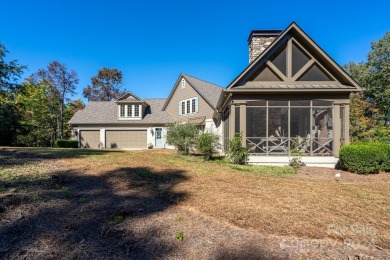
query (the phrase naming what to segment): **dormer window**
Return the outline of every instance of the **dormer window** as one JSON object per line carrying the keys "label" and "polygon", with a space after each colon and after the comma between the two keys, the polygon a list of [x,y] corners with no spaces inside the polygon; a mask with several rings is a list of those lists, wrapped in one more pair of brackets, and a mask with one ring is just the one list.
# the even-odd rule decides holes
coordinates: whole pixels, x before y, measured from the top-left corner
{"label": "dormer window", "polygon": [[133,113],[132,110],[133,112],[133,106],[131,105],[127,105],[127,117],[132,117]]}
{"label": "dormer window", "polygon": [[125,113],[125,105],[120,105],[120,117],[125,117],[126,116]]}
{"label": "dormer window", "polygon": [[186,88],[185,87],[185,80],[186,79],[182,78],[181,85],[182,89]]}
{"label": "dormer window", "polygon": [[142,105],[136,104],[122,104],[120,105],[119,106],[119,118],[120,120],[137,119],[141,119],[142,115],[141,114],[142,109]]}

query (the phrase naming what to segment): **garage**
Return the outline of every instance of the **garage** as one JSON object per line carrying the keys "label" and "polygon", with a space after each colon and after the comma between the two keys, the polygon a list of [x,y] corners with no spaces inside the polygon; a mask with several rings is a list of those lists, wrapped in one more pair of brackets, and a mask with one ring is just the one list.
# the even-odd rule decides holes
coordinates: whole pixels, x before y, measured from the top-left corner
{"label": "garage", "polygon": [[146,149],[147,147],[147,131],[145,130],[106,130],[106,148],[119,149]]}
{"label": "garage", "polygon": [[94,149],[100,148],[100,131],[98,130],[80,130],[79,135],[80,133],[80,146],[83,148],[96,148]]}

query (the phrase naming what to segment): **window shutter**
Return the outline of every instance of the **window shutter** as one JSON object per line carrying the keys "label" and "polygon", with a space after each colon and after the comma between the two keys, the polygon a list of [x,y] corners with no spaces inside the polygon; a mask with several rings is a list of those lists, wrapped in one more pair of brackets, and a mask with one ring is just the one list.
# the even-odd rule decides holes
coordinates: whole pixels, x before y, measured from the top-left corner
{"label": "window shutter", "polygon": [[182,105],[182,101],[180,101],[179,104],[179,115],[182,115],[182,110],[181,109]]}
{"label": "window shutter", "polygon": [[198,99],[199,98],[195,97],[195,112],[198,112]]}

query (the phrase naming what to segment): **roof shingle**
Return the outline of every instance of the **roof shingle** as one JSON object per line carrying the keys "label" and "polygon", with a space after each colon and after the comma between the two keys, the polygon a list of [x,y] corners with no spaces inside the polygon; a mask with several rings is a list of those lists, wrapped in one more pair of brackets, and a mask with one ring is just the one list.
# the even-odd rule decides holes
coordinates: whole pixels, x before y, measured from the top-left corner
{"label": "roof shingle", "polygon": [[95,101],[89,102],[85,108],[76,112],[69,122],[69,124],[162,124],[164,123],[175,122],[167,112],[161,110],[165,102],[165,99],[144,99],[145,102],[149,104],[148,108],[146,109],[145,114],[142,120],[118,120],[118,104],[114,101]]}

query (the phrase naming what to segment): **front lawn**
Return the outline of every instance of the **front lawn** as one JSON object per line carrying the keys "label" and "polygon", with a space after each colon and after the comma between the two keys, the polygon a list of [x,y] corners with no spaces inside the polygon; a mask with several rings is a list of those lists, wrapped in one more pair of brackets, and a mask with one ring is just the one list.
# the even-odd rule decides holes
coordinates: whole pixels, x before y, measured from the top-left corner
{"label": "front lawn", "polygon": [[[353,256],[357,249],[365,254],[380,257],[390,253],[390,174],[360,175],[328,169],[303,167],[296,175],[290,167],[238,166],[229,164],[221,158],[206,163],[200,157],[184,157],[167,150],[129,151],[125,152],[97,150],[69,149],[0,148],[0,258],[151,258],[180,257],[193,258],[249,258],[253,257],[278,258],[305,256],[311,258]],[[321,249],[312,245],[313,240],[321,244]],[[341,172],[341,177],[338,181],[334,177],[336,172]],[[255,255],[247,255],[250,250]]]}

